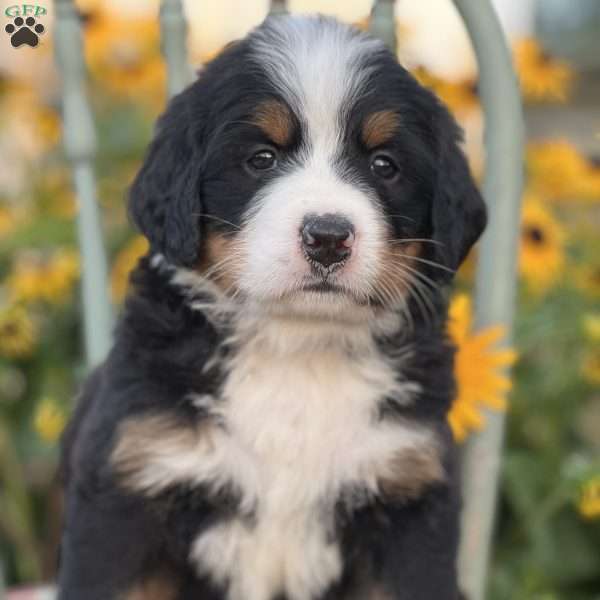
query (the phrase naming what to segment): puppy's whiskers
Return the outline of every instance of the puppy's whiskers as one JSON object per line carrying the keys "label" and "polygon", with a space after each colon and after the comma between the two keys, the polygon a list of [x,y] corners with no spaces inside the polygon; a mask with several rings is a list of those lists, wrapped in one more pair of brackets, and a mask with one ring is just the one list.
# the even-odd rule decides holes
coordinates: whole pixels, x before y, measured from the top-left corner
{"label": "puppy's whiskers", "polygon": [[389,239],[385,242],[391,245],[398,245],[414,243],[428,243],[439,246],[443,246],[444,244],[436,240],[429,238],[403,238],[401,239]]}
{"label": "puppy's whiskers", "polygon": [[447,272],[451,274],[455,274],[456,270],[448,267],[440,263],[419,257],[408,255],[404,255],[405,258],[417,261],[435,268],[437,268]]}
{"label": "puppy's whiskers", "polygon": [[[394,255],[389,257],[386,262],[385,277],[380,279],[384,285],[391,281],[395,290],[398,290],[398,286],[403,287],[402,292],[407,292],[409,296],[413,298],[421,313],[426,324],[430,326],[436,315],[435,303],[431,295],[437,293],[439,286],[431,279],[409,265],[397,262],[398,253],[394,253]],[[393,300],[398,300],[396,295]],[[400,294],[404,299],[404,295]]]}
{"label": "puppy's whiskers", "polygon": [[410,332],[414,332],[414,320],[410,312],[408,303],[404,295],[403,291],[398,285],[400,282],[403,286],[407,286],[404,281],[397,282],[386,272],[379,281],[376,295],[383,305],[395,310],[400,310],[406,321]]}
{"label": "puppy's whiskers", "polygon": [[241,227],[230,221],[216,216],[205,213],[192,213],[192,216],[201,218],[205,218],[211,220],[233,227],[235,230],[240,231]]}

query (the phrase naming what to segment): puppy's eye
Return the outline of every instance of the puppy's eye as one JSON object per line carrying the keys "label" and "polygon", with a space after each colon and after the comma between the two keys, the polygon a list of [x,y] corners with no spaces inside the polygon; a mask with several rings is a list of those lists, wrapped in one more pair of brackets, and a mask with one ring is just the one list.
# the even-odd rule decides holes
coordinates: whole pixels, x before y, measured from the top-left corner
{"label": "puppy's eye", "polygon": [[277,158],[275,152],[267,149],[263,149],[254,154],[249,160],[248,163],[251,168],[258,171],[264,171],[272,169],[277,166]]}
{"label": "puppy's eye", "polygon": [[398,168],[391,159],[383,155],[377,155],[372,160],[370,167],[371,170],[374,175],[383,179],[391,179],[398,173]]}

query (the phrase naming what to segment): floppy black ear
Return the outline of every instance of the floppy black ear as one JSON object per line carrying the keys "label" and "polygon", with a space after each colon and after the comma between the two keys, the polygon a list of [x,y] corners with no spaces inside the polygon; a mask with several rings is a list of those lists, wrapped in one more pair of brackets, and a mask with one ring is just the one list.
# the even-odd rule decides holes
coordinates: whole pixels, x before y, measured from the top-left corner
{"label": "floppy black ear", "polygon": [[432,210],[433,239],[441,243],[436,250],[436,259],[442,264],[453,270],[458,268],[472,246],[478,239],[485,228],[487,221],[487,212],[485,204],[471,174],[465,155],[459,146],[463,135],[451,116],[446,113],[443,118],[438,136],[439,144],[437,184]]}
{"label": "floppy black ear", "polygon": [[141,168],[132,185],[129,197],[129,214],[135,225],[149,240],[152,252],[162,253],[171,263],[183,266],[192,266],[198,258],[200,239],[199,221],[201,212],[200,184],[201,176],[200,140],[202,136],[193,118],[190,105],[191,87],[171,100],[166,111],[158,121],[154,137]]}

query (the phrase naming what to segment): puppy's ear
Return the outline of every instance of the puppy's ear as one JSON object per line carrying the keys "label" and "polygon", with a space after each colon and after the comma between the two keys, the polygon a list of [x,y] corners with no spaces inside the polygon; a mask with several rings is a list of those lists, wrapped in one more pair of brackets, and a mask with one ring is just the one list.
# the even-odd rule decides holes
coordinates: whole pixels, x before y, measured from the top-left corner
{"label": "puppy's ear", "polygon": [[470,249],[480,236],[485,228],[487,221],[487,212],[485,204],[471,174],[465,155],[459,146],[463,133],[444,108],[438,132],[438,166],[436,190],[432,210],[433,238],[440,243],[436,250],[436,258],[438,262],[453,270],[457,270]]}
{"label": "puppy's ear", "polygon": [[200,184],[201,178],[201,156],[200,140],[202,135],[192,117],[190,103],[193,86],[174,98],[158,121],[154,138],[149,148],[143,164],[132,185],[129,197],[129,214],[135,225],[149,240],[152,252],[161,253],[172,263],[183,266],[192,266],[198,258],[200,239],[199,221],[201,212]]}

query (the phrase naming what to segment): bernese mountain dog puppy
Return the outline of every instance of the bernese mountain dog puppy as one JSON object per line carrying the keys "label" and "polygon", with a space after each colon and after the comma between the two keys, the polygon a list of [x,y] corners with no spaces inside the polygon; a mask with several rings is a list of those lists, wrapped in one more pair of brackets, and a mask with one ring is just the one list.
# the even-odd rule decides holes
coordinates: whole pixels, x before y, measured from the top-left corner
{"label": "bernese mountain dog puppy", "polygon": [[456,571],[459,501],[456,452],[446,418],[454,394],[453,349],[446,332],[447,292],[451,277],[485,226],[486,212],[460,147],[460,128],[434,95],[416,82],[379,40],[330,18],[307,16],[271,17],[241,41],[233,43],[201,71],[197,80],[169,103],[130,194],[130,214],[152,246],[135,271],[110,356],[88,379],[65,440],[66,518],[61,557],[59,600],[458,600]]}

